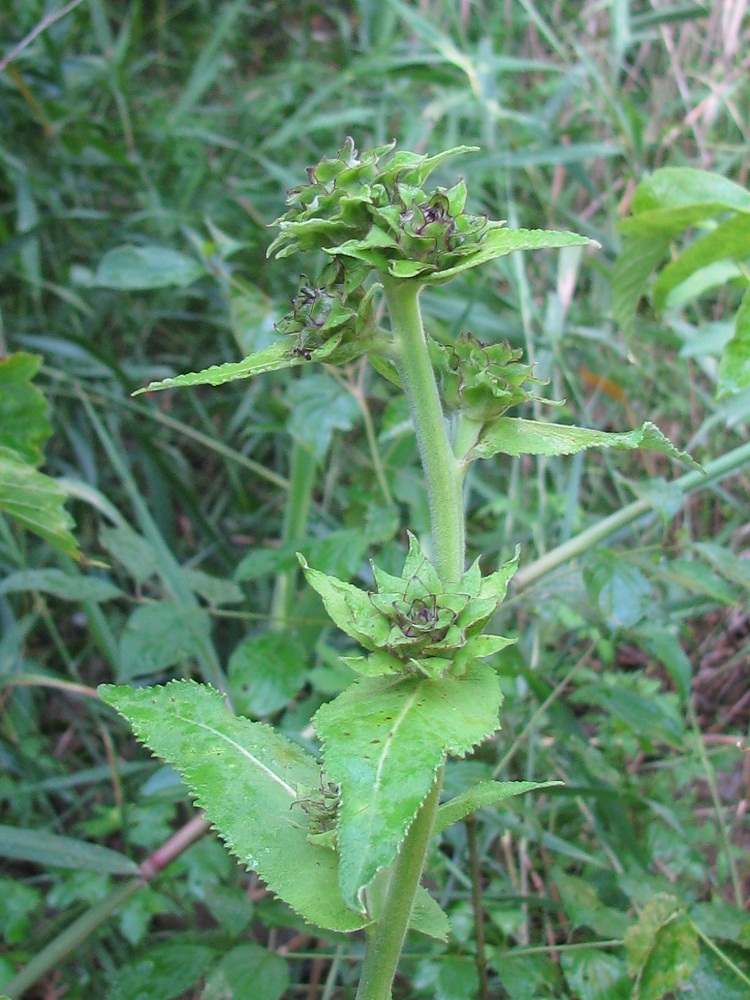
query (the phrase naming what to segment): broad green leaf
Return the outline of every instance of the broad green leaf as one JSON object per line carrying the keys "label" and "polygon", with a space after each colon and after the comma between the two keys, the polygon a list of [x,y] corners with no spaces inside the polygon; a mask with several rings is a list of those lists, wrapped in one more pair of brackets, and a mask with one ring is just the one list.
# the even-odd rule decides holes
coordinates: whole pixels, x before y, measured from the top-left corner
{"label": "broad green leaf", "polygon": [[613,630],[632,627],[645,616],[650,602],[651,586],[645,576],[635,567],[631,565],[618,553],[605,549],[598,549],[589,552],[583,561],[583,578],[592,604],[598,608],[608,626]]}
{"label": "broad green leaf", "polygon": [[562,986],[559,966],[546,954],[517,955],[509,948],[490,949],[490,965],[496,972],[509,997],[513,1000],[540,1000],[563,995],[560,991]]}
{"label": "broad green leaf", "polygon": [[11,574],[0,581],[0,594],[33,591],[37,591],[71,601],[85,601],[104,602],[124,595],[120,588],[109,582],[95,577],[69,574],[57,568],[40,570],[24,570]]}
{"label": "broad green leaf", "polygon": [[612,306],[614,319],[627,337],[633,336],[636,315],[639,302],[646,289],[649,277],[667,253],[670,241],[668,237],[657,234],[653,235],[626,237],[623,242],[623,246],[615,262],[611,275],[613,302]]}
{"label": "broad green leaf", "polygon": [[446,955],[438,961],[424,960],[416,970],[414,984],[420,991],[429,990],[429,996],[435,1000],[476,1000],[479,988],[479,979],[475,963],[466,961],[462,956]]}
{"label": "broad green leaf", "polygon": [[159,562],[157,553],[145,538],[126,524],[110,527],[103,527],[98,534],[100,543],[110,555],[126,569],[128,573],[137,583],[142,584],[159,573]]}
{"label": "broad green leaf", "polygon": [[655,309],[659,312],[663,309],[669,293],[676,288],[698,270],[716,262],[725,260],[742,261],[750,256],[750,214],[736,214],[699,239],[680,253],[678,257],[663,268],[653,287],[652,296]]}
{"label": "broad green leaf", "polygon": [[450,826],[480,809],[495,805],[508,798],[528,792],[553,786],[562,785],[561,781],[534,782],[530,781],[487,781],[479,784],[441,805],[438,811],[434,831],[437,836]]}
{"label": "broad green leaf", "polygon": [[448,753],[461,756],[496,731],[502,697],[495,672],[483,663],[473,662],[461,678],[446,677],[438,681],[417,679],[365,678],[354,683],[337,698],[319,709],[313,721],[323,744],[326,773],[341,786],[338,844],[341,860],[340,882],[346,903],[354,908],[362,908],[361,892],[373,880],[378,870],[391,863],[407,830],[434,781],[435,774]]}
{"label": "broad green leaf", "polygon": [[211,625],[208,613],[201,608],[185,606],[180,602],[172,600],[165,600],[142,605],[132,613],[125,626],[120,641],[120,658],[118,679],[127,680],[136,677],[152,675],[201,654],[209,646]]}
{"label": "broad green leaf", "polygon": [[178,770],[230,850],[248,867],[256,871],[273,892],[311,923],[328,930],[351,931],[367,925],[367,918],[345,907],[338,885],[338,860],[333,850],[309,843],[304,811],[290,808],[297,798],[297,786],[318,787],[320,767],[313,757],[269,726],[230,715],[221,694],[210,687],[187,681],[154,688],[136,689],[106,685],[99,689],[102,699],[113,706],[130,721],[136,735],[156,753]]}
{"label": "broad green leaf", "polygon": [[661,894],[652,898],[643,909],[636,923],[626,932],[625,939],[628,971],[636,980],[632,994],[633,1000],[660,1000],[667,993],[688,980],[696,967],[699,955],[699,946],[697,933],[679,901],[672,896]]}
{"label": "broad green leaf", "polygon": [[[43,904],[43,895],[39,888],[24,883],[17,878],[1,877],[0,882],[0,896],[3,902],[0,911],[0,934],[6,945],[18,945],[27,940],[36,920],[36,912]],[[0,967],[0,977],[3,971]]]}
{"label": "broad green leaf", "polygon": [[683,987],[674,990],[674,1000],[746,1000],[750,994],[750,951],[729,941],[712,941],[713,947],[701,946],[698,963],[689,979]]}
{"label": "broad green leaf", "polygon": [[704,211],[703,219],[725,211],[750,213],[750,193],[741,186],[718,174],[691,168],[661,168],[637,186],[632,202],[631,211],[636,222],[642,214],[659,210],[666,211],[697,207]]}
{"label": "broad green leaf", "polygon": [[600,936],[621,939],[629,923],[628,914],[621,910],[616,910],[604,904],[601,900],[594,885],[590,880],[569,874],[560,867],[555,867],[552,877],[560,894],[564,908],[566,919],[572,928],[588,927]]}
{"label": "broad green leaf", "polygon": [[475,254],[469,255],[460,263],[451,268],[420,276],[419,280],[429,284],[436,284],[450,279],[461,272],[517,251],[551,249],[572,246],[599,246],[595,241],[574,233],[549,230],[532,230],[497,228],[490,231]]}
{"label": "broad green leaf", "polygon": [[588,949],[563,953],[561,962],[567,981],[575,996],[581,1000],[629,1000],[631,992],[631,984],[627,976],[624,962],[616,956],[597,949]]}
{"label": "broad green leaf", "polygon": [[250,635],[235,648],[229,660],[229,678],[234,706],[239,714],[261,717],[268,715],[286,706],[305,684],[308,673],[308,659],[306,647],[295,636],[280,632],[265,631]]}
{"label": "broad green leaf", "polygon": [[748,289],[742,299],[735,320],[733,336],[727,344],[721,358],[718,375],[717,397],[721,399],[750,386],[750,289]]}
{"label": "broad green leaf", "polygon": [[324,374],[310,374],[304,378],[293,381],[287,389],[287,400],[293,405],[287,428],[292,437],[306,447],[318,459],[322,459],[328,451],[334,430],[348,431],[361,417],[361,409],[355,397],[342,389],[338,383]]}
{"label": "broad green leaf", "polygon": [[168,941],[151,947],[143,957],[119,969],[107,995],[108,1000],[168,1000],[182,995],[202,978],[216,959],[216,950],[194,942],[189,943]]}
{"label": "broad green leaf", "polygon": [[43,445],[51,433],[51,426],[47,417],[47,403],[41,391],[34,386],[31,381],[38,371],[42,363],[42,356],[23,353],[16,353],[0,360],[0,445],[15,452],[25,461],[34,466],[40,465],[43,460]]}
{"label": "broad green leaf", "polygon": [[168,287],[186,287],[206,274],[205,267],[198,261],[174,250],[157,246],[124,245],[112,249],[105,254],[94,273],[87,277],[78,271],[79,281],[90,286],[121,290],[144,290]]}
{"label": "broad green leaf", "polygon": [[46,867],[56,867],[97,872],[103,874],[133,875],[138,873],[138,865],[130,859],[114,851],[96,844],[48,833],[44,831],[0,825],[0,856],[42,865]]}
{"label": "broad green leaf", "polygon": [[289,975],[287,963],[282,956],[269,951],[254,943],[244,943],[229,950],[206,978],[206,984],[199,1000],[279,1000],[286,992],[289,982]]}
{"label": "broad green leaf", "polygon": [[644,622],[637,630],[637,634],[641,639],[647,651],[659,660],[666,669],[682,699],[685,700],[689,696],[692,673],[692,665],[676,636],[669,632],[666,628],[655,623]]}
{"label": "broad green leaf", "polygon": [[202,597],[213,607],[220,607],[226,605],[242,603],[245,598],[241,588],[233,581],[211,575],[201,570],[189,568],[182,568],[182,574],[192,592]]}
{"label": "broad green leaf", "polygon": [[0,446],[0,510],[5,512],[23,527],[33,532],[74,558],[81,559],[78,545],[71,530],[75,523],[63,506],[67,496],[63,489],[51,478],[39,472],[12,449]]}
{"label": "broad green leaf", "polygon": [[484,428],[478,441],[469,454],[469,458],[489,458],[499,453],[515,456],[524,454],[547,455],[569,455],[591,447],[609,447],[624,450],[643,448],[660,452],[679,460],[696,469],[702,468],[690,456],[676,448],[652,422],[646,422],[638,429],[627,432],[612,433],[567,425],[553,424],[508,417],[499,417]]}
{"label": "broad green leaf", "polygon": [[435,940],[446,942],[450,935],[450,925],[447,915],[424,887],[420,885],[418,888],[411,917],[410,928]]}

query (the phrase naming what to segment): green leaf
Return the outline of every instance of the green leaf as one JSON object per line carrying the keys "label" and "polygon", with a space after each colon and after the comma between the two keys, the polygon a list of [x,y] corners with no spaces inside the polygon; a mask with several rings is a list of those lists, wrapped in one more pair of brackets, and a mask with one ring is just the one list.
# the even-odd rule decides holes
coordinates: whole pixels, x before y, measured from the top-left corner
{"label": "green leaf", "polygon": [[75,559],[81,559],[79,548],[71,530],[74,524],[72,518],[62,506],[67,498],[65,491],[51,478],[37,471],[16,452],[0,445],[0,509],[16,520],[21,526],[35,533]]}
{"label": "green leaf", "polygon": [[99,540],[104,549],[127,570],[128,574],[138,583],[142,584],[159,573],[159,562],[157,553],[145,538],[126,524],[103,528],[99,530]]}
{"label": "green leaf", "polygon": [[238,713],[260,717],[268,715],[284,707],[300,690],[306,681],[308,673],[307,651],[304,645],[294,635],[278,632],[261,632],[249,636],[234,649],[229,662],[229,677],[233,702]]}
{"label": "green leaf", "polygon": [[711,948],[702,943],[698,963],[684,987],[674,991],[675,1000],[744,1000],[750,995],[750,951],[728,941],[713,942]]}
{"label": "green leaf", "polygon": [[44,831],[0,825],[0,856],[42,865],[46,867],[56,867],[97,872],[103,874],[133,875],[138,873],[138,865],[130,859],[114,851],[96,844],[56,835]]}
{"label": "green leaf", "polygon": [[201,570],[189,568],[182,568],[182,574],[190,590],[203,598],[213,607],[242,603],[245,599],[241,588],[233,581],[214,576]]}
{"label": "green leaf", "polygon": [[118,678],[122,680],[151,675],[201,654],[210,644],[211,617],[201,608],[184,606],[180,601],[164,600],[155,603],[142,605],[133,612],[125,625],[120,642],[120,661]]}
{"label": "green leaf", "polygon": [[362,908],[362,892],[380,869],[391,863],[403,838],[447,753],[461,756],[496,731],[502,697],[495,672],[483,663],[473,662],[461,678],[447,677],[438,681],[417,679],[365,678],[354,683],[335,700],[319,708],[313,722],[322,741],[327,775],[341,786],[338,843],[341,860],[340,882],[346,903],[354,908]]}
{"label": "green leaf", "polygon": [[349,431],[361,417],[361,410],[354,396],[345,390],[333,379],[323,374],[309,374],[308,376],[291,383],[287,391],[287,399],[292,403],[292,411],[287,426],[289,433],[318,459],[322,459],[328,451],[334,430]]}
{"label": "green leaf", "polygon": [[422,885],[418,887],[409,928],[437,941],[446,942],[450,935],[450,925],[447,915]]}
{"label": "green leaf", "polygon": [[58,569],[46,569],[42,570],[24,570],[6,576],[0,583],[0,594],[19,592],[37,591],[72,601],[85,601],[104,602],[124,595],[120,588],[105,580],[76,574],[69,574]]}
{"label": "green leaf", "polygon": [[741,186],[718,174],[691,168],[661,168],[639,184],[635,191],[631,206],[632,220],[624,220],[621,227],[624,232],[637,228],[640,216],[657,211],[674,212],[684,209],[698,209],[703,213],[699,218],[708,218],[720,212],[727,211],[750,213],[750,193]]}
{"label": "green leaf", "polygon": [[750,255],[750,214],[737,214],[720,224],[706,235],[698,239],[680,253],[678,257],[665,266],[653,286],[652,295],[655,310],[659,311],[663,309],[669,294],[697,271],[719,261],[742,261]]}
{"label": "green leaf", "polygon": [[599,610],[610,629],[630,628],[643,618],[649,606],[651,594],[651,586],[645,576],[635,567],[631,565],[618,553],[605,549],[597,549],[588,553],[583,562],[583,577],[590,600]]}
{"label": "green leaf", "polygon": [[[427,284],[437,284],[450,279],[462,272],[517,251],[576,246],[600,246],[595,241],[574,233],[549,230],[532,230],[497,228],[491,230],[482,241],[477,252],[467,256],[458,264],[449,268],[420,276],[419,280]],[[391,265],[391,273],[396,274]]]}
{"label": "green leaf", "polygon": [[678,900],[671,896],[660,894],[652,898],[643,909],[636,924],[629,928],[625,936],[625,943],[629,973],[636,979],[632,994],[633,1000],[659,1000],[670,991],[688,981],[698,962],[699,946],[697,933]]}
{"label": "green leaf", "polygon": [[36,467],[43,461],[43,445],[52,432],[47,415],[47,403],[41,391],[34,386],[31,381],[38,371],[42,363],[42,356],[23,353],[16,353],[0,360],[0,446],[13,450],[25,461]]}
{"label": "green leaf", "polygon": [[318,787],[320,770],[314,758],[268,726],[231,716],[219,691],[189,681],[173,682],[161,688],[133,689],[106,685],[99,688],[101,698],[122,713],[130,722],[138,738],[179,771],[227,845],[243,864],[256,871],[274,892],[311,923],[328,930],[351,931],[367,925],[367,918],[349,910],[343,903],[338,885],[338,856],[328,848],[309,843],[304,811],[290,808],[297,797],[297,787]]}
{"label": "green leaf", "polygon": [[429,996],[437,1000],[474,1000],[478,996],[479,979],[475,963],[458,956],[446,955],[436,962],[428,959],[421,963],[416,972],[414,984],[420,990],[429,990]]}
{"label": "green leaf", "polygon": [[676,636],[663,627],[653,623],[645,622],[637,629],[637,635],[641,637],[646,650],[659,660],[666,669],[683,701],[689,697],[692,672],[692,665]]}
{"label": "green leaf", "polygon": [[627,237],[613,267],[612,274],[613,316],[627,338],[632,336],[635,329],[635,319],[639,302],[646,289],[649,277],[667,253],[670,241],[668,237],[658,234],[654,235]]}
{"label": "green leaf", "polygon": [[567,952],[562,955],[562,966],[568,983],[572,989],[575,996],[581,1000],[628,1000],[631,993],[631,985],[626,974],[624,962],[616,956],[597,949],[588,949],[580,952]]}
{"label": "green leaf", "polygon": [[453,824],[480,809],[495,805],[508,798],[531,791],[564,784],[560,781],[535,782],[529,781],[487,781],[479,784],[441,805],[438,811],[434,832],[437,835]]}
{"label": "green leaf", "polygon": [[215,960],[216,954],[214,949],[193,942],[187,943],[169,941],[150,948],[145,955],[134,963],[126,965],[117,972],[113,985],[107,995],[107,1000],[158,1000],[173,1000],[195,985],[203,976]]}
{"label": "green leaf", "polygon": [[489,458],[499,453],[515,456],[524,454],[547,455],[569,455],[591,447],[607,447],[629,450],[637,448],[645,448],[666,454],[696,469],[702,468],[688,455],[678,450],[659,430],[652,422],[646,422],[638,429],[627,432],[612,433],[566,425],[551,424],[517,418],[499,417],[484,428],[478,441],[469,454],[469,458]]}
{"label": "green leaf", "polygon": [[733,336],[724,349],[720,362],[718,375],[717,398],[722,399],[750,386],[750,288],[743,295],[735,320]]}
{"label": "green leaf", "polygon": [[86,278],[78,271],[80,282],[90,286],[121,290],[144,290],[168,287],[186,287],[206,274],[205,267],[194,259],[172,249],[148,245],[144,246],[124,245],[110,250],[103,257],[94,273]]}
{"label": "green leaf", "polygon": [[601,901],[594,885],[589,880],[568,874],[560,867],[555,867],[552,876],[562,899],[566,918],[572,928],[588,928],[594,931],[601,937],[622,938],[628,926],[629,920],[626,912],[608,907]]}
{"label": "green leaf", "polygon": [[208,976],[200,1000],[259,1000],[279,1000],[285,993],[289,984],[288,965],[282,956],[271,952],[254,943],[244,943],[229,950]]}

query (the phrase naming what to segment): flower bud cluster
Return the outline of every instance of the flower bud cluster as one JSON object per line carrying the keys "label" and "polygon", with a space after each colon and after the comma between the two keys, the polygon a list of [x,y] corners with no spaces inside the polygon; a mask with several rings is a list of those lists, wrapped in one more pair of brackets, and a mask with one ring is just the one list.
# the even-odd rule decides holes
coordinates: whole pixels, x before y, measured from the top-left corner
{"label": "flower bud cluster", "polygon": [[283,257],[299,250],[319,250],[352,258],[366,265],[361,277],[371,268],[396,277],[436,280],[442,271],[470,265],[469,260],[479,252],[486,234],[504,224],[465,213],[467,190],[463,180],[449,188],[424,189],[428,175],[447,158],[473,149],[461,146],[432,157],[400,150],[381,163],[394,149],[395,142],[360,154],[349,137],[335,159],[324,159],[316,166],[308,169],[309,184],[292,189],[287,195],[288,212],[276,221],[281,231],[267,252]]}
{"label": "flower bud cluster", "polygon": [[541,385],[546,383],[532,375],[533,366],[519,363],[523,350],[512,348],[508,342],[486,345],[469,333],[460,335],[453,344],[442,345],[433,341],[430,345],[433,362],[441,382],[442,396],[446,410],[459,410],[475,421],[483,422],[502,415],[506,410],[536,398],[527,383]]}
{"label": "flower bud cluster", "polygon": [[394,576],[373,565],[376,590],[367,592],[313,569],[300,557],[308,582],[320,595],[332,620],[369,652],[367,657],[345,657],[345,662],[363,675],[403,674],[436,678],[463,674],[470,662],[498,651],[514,640],[500,636],[483,634],[483,630],[497,609],[516,566],[516,560],[512,560],[495,573],[483,578],[476,561],[456,584],[444,584],[433,565],[424,556],[415,537],[410,535],[410,546],[401,577]]}

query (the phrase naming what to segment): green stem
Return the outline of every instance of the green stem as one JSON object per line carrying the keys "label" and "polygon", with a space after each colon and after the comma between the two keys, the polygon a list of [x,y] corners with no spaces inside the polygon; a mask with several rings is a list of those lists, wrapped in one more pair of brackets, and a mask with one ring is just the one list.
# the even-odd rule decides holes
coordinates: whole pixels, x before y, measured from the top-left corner
{"label": "green stem", "polygon": [[376,928],[369,937],[356,1000],[390,1000],[392,983],[408,928],[415,898],[430,841],[440,796],[441,776],[440,774],[423,804],[402,845],[393,869],[383,909]]}
{"label": "green stem", "polygon": [[[462,474],[450,443],[418,305],[419,285],[414,282],[384,278],[383,282],[394,336],[394,356],[409,407],[427,487],[431,516],[433,554],[437,570],[445,582],[457,582],[463,574],[465,555]],[[421,806],[402,844],[392,870],[384,904],[376,928],[370,932],[356,1000],[390,1000],[392,985],[407,932],[439,805],[443,772],[441,767],[432,789]]]}
{"label": "green stem", "polygon": [[[524,589],[548,573],[568,563],[603,541],[619,529],[633,522],[643,515],[654,512],[654,504],[646,497],[630,504],[582,532],[521,569],[514,575],[513,586],[515,592]],[[694,490],[700,488],[729,474],[750,460],[750,443],[746,443],[707,464],[702,471],[692,471],[674,481],[669,487],[679,495],[686,496]]]}
{"label": "green stem", "polygon": [[[289,489],[283,523],[281,540],[282,544],[293,542],[302,539],[305,535],[317,467],[316,458],[305,446],[295,441],[292,447]],[[284,631],[293,612],[296,589],[297,569],[280,573],[276,576],[271,611],[271,629],[275,631]]]}
{"label": "green stem", "polygon": [[394,335],[394,358],[404,389],[416,435],[420,457],[426,480],[430,507],[434,557],[439,574],[445,582],[456,582],[463,575],[465,554],[462,476],[449,439],[433,368],[428,351],[418,301],[420,287],[416,282],[382,278]]}

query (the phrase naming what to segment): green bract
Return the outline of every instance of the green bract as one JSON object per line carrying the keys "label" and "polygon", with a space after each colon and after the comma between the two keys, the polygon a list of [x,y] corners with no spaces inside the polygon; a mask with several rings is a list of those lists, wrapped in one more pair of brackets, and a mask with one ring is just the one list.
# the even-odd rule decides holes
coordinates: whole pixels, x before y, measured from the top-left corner
{"label": "green bract", "polygon": [[526,383],[546,384],[532,375],[532,366],[518,363],[523,350],[512,348],[508,342],[486,345],[469,333],[460,335],[453,344],[441,345],[434,341],[430,342],[431,355],[441,382],[443,404],[447,410],[459,410],[473,420],[483,422],[503,414],[506,410],[536,398],[526,387]]}
{"label": "green bract", "polygon": [[395,577],[372,565],[377,590],[368,592],[309,567],[303,557],[299,557],[309,583],[320,595],[330,616],[339,627],[369,651],[369,656],[344,658],[352,668],[366,676],[397,674],[436,678],[462,675],[470,662],[498,651],[514,641],[505,637],[481,633],[504,597],[510,579],[517,566],[518,554],[498,571],[483,578],[477,560],[455,585],[444,585],[434,567],[425,557],[416,538],[409,534],[409,550],[401,577]]}

